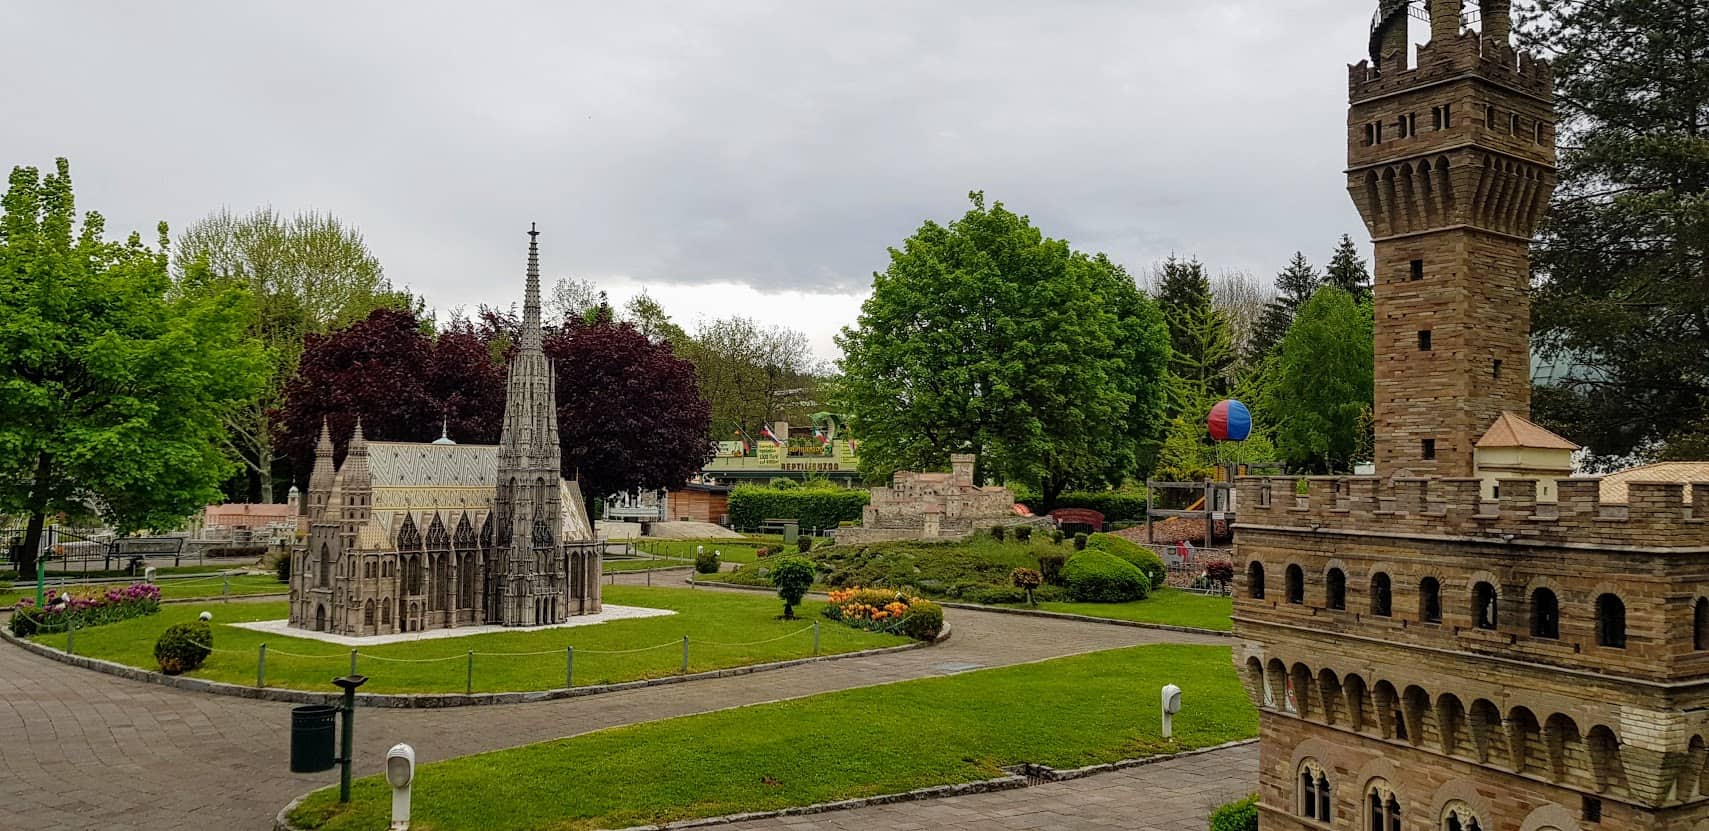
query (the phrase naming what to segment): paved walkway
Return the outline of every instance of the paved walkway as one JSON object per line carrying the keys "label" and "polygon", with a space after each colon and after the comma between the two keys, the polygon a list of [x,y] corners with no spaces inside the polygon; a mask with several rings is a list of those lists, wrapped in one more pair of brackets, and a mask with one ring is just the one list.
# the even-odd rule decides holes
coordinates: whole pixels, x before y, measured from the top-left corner
{"label": "paved walkway", "polygon": [[[0,643],[0,826],[35,829],[171,829],[264,831],[280,806],[305,791],[336,782],[336,772],[297,776],[287,772],[290,705],[187,692],[78,669]],[[423,762],[578,734],[589,730],[816,693],[934,675],[975,666],[997,666],[1144,643],[1168,642],[1227,643],[1227,639],[1142,629],[951,609],[952,640],[934,648],[800,666],[759,674],[668,685],[552,702],[438,710],[357,710],[357,775],[379,772],[385,749],[397,741],[411,742]],[[1131,804],[1136,811],[1149,811],[1152,799]]]}

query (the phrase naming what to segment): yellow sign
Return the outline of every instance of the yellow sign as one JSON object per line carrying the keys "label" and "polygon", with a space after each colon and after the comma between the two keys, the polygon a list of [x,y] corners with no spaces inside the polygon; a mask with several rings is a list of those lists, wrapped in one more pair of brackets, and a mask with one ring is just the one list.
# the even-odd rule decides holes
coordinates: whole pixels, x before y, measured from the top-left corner
{"label": "yellow sign", "polygon": [[768,466],[781,465],[783,460],[783,448],[770,441],[756,445],[756,458],[761,466]]}

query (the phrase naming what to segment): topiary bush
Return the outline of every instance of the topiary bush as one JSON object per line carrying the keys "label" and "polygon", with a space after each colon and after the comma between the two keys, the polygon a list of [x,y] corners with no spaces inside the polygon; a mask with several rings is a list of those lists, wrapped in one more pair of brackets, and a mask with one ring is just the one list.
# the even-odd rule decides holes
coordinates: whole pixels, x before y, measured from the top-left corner
{"label": "topiary bush", "polygon": [[836,528],[844,522],[859,521],[870,496],[868,491],[830,486],[801,487],[785,489],[744,485],[733,489],[729,497],[728,508],[731,525],[738,528],[757,528],[769,519],[795,519],[804,528]]}
{"label": "topiary bush", "polygon": [[1225,560],[1215,560],[1205,564],[1205,575],[1210,581],[1224,585],[1232,584],[1234,576],[1234,568],[1232,562]]}
{"label": "topiary bush", "polygon": [[721,567],[720,557],[716,550],[697,551],[695,558],[695,569],[698,574],[715,574],[719,572]]}
{"label": "topiary bush", "polygon": [[1006,531],[1005,526],[999,525],[995,525],[990,528],[990,534],[995,540],[1002,541],[1006,538]]}
{"label": "topiary bush", "polygon": [[1105,551],[1132,563],[1146,573],[1151,582],[1151,588],[1159,588],[1166,584],[1167,570],[1161,558],[1151,550],[1137,543],[1117,535],[1102,533],[1094,533],[1089,536],[1087,546],[1093,548]]}
{"label": "topiary bush", "polygon": [[1241,800],[1223,805],[1212,812],[1209,818],[1209,831],[1258,831],[1258,821],[1257,796],[1253,795]]}
{"label": "topiary bush", "polygon": [[797,543],[797,552],[804,554],[810,552],[813,546],[813,538],[809,536],[799,536]]}
{"label": "topiary bush", "polygon": [[1016,568],[1011,573],[1011,581],[1012,585],[1024,591],[1028,605],[1036,605],[1034,602],[1033,591],[1043,584],[1042,574],[1037,570],[1026,568]]}
{"label": "topiary bush", "polygon": [[161,634],[154,647],[154,654],[162,672],[168,675],[176,675],[200,668],[211,652],[212,640],[211,626],[205,621],[196,620],[177,624],[169,627]]}
{"label": "topiary bush", "polygon": [[1032,527],[1023,525],[1014,528],[1014,536],[1017,541],[1024,542],[1029,542],[1032,534]]}
{"label": "topiary bush", "polygon": [[284,583],[288,583],[291,575],[292,561],[292,555],[287,551],[285,555],[279,558],[274,565],[276,575],[279,581]]}
{"label": "topiary bush", "polygon": [[1053,543],[1059,545],[1063,542],[1065,536],[1063,531],[1059,529],[1053,529],[1051,533],[1051,538]]}
{"label": "topiary bush", "polygon": [[900,627],[901,633],[916,640],[927,641],[935,640],[943,629],[943,614],[942,607],[931,601],[923,599],[912,599]]}
{"label": "topiary bush", "polygon": [[778,595],[784,602],[783,619],[794,619],[794,607],[799,604],[815,580],[816,572],[813,562],[805,557],[795,556],[782,557],[771,566],[770,579],[778,589]]}
{"label": "topiary bush", "polygon": [[1041,555],[1037,558],[1041,575],[1045,583],[1058,586],[1062,585],[1062,571],[1068,555],[1051,553]]}
{"label": "topiary bush", "polygon": [[1069,596],[1073,601],[1118,603],[1146,599],[1150,590],[1150,581],[1147,575],[1136,566],[1108,552],[1091,549],[1076,554],[1070,558],[1064,567],[1063,574]]}
{"label": "topiary bush", "polygon": [[1073,538],[1073,546],[1076,551],[1084,551],[1087,546],[1089,537],[1087,533],[1081,532],[1075,534]]}

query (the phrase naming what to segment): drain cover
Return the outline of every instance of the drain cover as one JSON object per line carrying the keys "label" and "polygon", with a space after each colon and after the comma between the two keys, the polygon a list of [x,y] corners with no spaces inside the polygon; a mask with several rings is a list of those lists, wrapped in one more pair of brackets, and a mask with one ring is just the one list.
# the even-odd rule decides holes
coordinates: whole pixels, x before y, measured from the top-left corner
{"label": "drain cover", "polygon": [[983,668],[983,664],[960,662],[947,662],[934,665],[933,668],[938,671],[945,674],[953,674]]}

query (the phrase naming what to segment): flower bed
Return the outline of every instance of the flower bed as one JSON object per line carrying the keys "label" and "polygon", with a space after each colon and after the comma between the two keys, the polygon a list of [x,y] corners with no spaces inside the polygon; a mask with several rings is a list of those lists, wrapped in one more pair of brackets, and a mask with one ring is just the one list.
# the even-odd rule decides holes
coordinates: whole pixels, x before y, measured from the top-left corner
{"label": "flower bed", "polygon": [[71,627],[86,628],[152,614],[159,611],[161,594],[158,586],[147,583],[138,583],[118,589],[82,591],[76,594],[62,594],[49,600],[46,608],[37,608],[32,598],[19,600],[9,623],[12,634],[26,638],[41,632],[61,632]]}
{"label": "flower bed", "polygon": [[943,618],[942,608],[936,603],[890,590],[853,588],[830,591],[828,604],[822,612],[825,616],[859,629],[903,634],[918,640],[934,640],[942,630]]}

